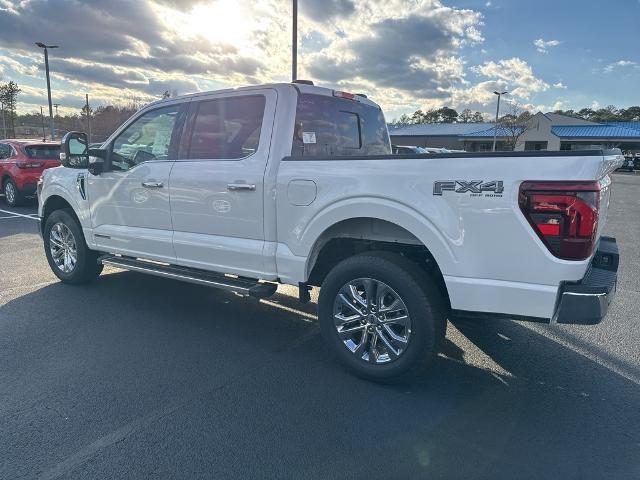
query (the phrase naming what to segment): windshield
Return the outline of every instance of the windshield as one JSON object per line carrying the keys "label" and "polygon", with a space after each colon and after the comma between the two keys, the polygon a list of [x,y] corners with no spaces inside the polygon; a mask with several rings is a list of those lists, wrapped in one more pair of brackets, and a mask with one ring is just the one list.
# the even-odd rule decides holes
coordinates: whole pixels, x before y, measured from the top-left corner
{"label": "windshield", "polygon": [[59,160],[60,146],[58,145],[38,145],[36,146],[29,146],[25,147],[25,151],[28,157],[33,159],[54,160]]}

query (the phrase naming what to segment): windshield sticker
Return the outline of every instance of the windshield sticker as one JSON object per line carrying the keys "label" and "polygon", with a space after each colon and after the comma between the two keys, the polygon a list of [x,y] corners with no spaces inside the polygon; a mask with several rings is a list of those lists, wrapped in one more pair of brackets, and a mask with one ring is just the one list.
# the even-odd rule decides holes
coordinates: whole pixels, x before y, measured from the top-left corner
{"label": "windshield sticker", "polygon": [[316,133],[314,132],[303,132],[303,143],[306,144],[316,144]]}

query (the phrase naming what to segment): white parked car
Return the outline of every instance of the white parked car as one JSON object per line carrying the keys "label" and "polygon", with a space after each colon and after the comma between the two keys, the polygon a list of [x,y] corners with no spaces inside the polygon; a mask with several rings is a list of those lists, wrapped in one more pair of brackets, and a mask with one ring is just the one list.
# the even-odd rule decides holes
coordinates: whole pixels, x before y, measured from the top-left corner
{"label": "white parked car", "polygon": [[45,170],[39,189],[39,208],[45,252],[52,270],[65,283],[84,283],[97,277],[105,265],[216,287],[255,297],[272,296],[279,283],[298,286],[301,301],[309,301],[309,286],[320,286],[319,323],[329,349],[347,366],[363,377],[381,380],[414,374],[430,363],[445,335],[447,318],[457,315],[583,324],[597,323],[604,317],[615,290],[618,258],[615,239],[600,237],[606,220],[610,191],[610,174],[622,161],[620,151],[457,153],[393,156],[383,113],[376,103],[360,96],[304,84],[272,84],[190,95],[149,104],[117,130],[99,149],[87,149],[86,135],[74,131],[63,139],[63,167]]}

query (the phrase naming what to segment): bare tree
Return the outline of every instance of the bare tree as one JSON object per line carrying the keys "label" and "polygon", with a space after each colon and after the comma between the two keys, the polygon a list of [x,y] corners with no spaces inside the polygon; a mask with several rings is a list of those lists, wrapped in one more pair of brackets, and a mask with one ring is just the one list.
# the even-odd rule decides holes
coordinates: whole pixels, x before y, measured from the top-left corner
{"label": "bare tree", "polygon": [[532,126],[530,121],[532,117],[531,113],[515,102],[511,102],[509,109],[509,112],[500,118],[498,122],[499,132],[499,136],[505,137],[505,143],[509,150],[515,150],[519,144],[522,137]]}
{"label": "bare tree", "polygon": [[15,128],[15,124],[17,116],[16,110],[17,108],[17,97],[21,90],[18,85],[18,84],[13,81],[9,81],[9,82],[0,86],[0,101],[3,106],[3,115],[7,115],[6,122],[9,137],[16,137]]}

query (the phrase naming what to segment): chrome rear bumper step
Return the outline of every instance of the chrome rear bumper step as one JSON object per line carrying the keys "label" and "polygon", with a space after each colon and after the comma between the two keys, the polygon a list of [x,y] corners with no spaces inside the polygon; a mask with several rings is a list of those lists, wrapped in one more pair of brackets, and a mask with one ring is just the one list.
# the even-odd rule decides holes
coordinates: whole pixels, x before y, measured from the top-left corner
{"label": "chrome rear bumper step", "polygon": [[277,291],[277,284],[268,282],[260,282],[256,280],[215,273],[202,270],[148,261],[127,257],[107,255],[99,258],[100,262],[105,265],[148,274],[221,289],[243,295],[247,295],[258,298],[264,298],[272,296]]}

